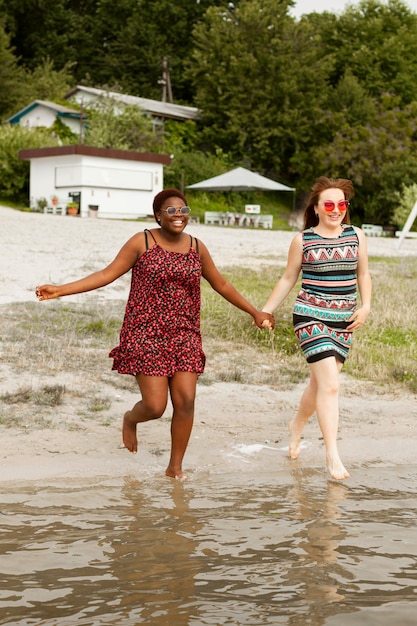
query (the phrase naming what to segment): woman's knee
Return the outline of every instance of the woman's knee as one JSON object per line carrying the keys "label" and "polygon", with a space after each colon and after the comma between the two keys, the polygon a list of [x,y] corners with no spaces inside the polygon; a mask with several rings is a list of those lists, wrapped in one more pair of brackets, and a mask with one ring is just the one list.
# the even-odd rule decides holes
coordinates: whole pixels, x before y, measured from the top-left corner
{"label": "woman's knee", "polygon": [[192,416],[194,413],[194,407],[195,401],[197,376],[195,373],[185,372],[178,372],[172,379],[170,385],[170,394],[172,403],[175,411],[187,416]]}
{"label": "woman's knee", "polygon": [[140,402],[141,410],[145,413],[147,420],[158,419],[164,414],[168,400],[168,381],[166,377],[150,377],[139,373],[136,377],[141,395],[142,398]]}
{"label": "woman's knee", "polygon": [[173,407],[175,411],[185,415],[193,415],[194,411],[195,397],[187,394],[185,395],[180,395],[176,394],[175,398],[172,398],[173,403]]}
{"label": "woman's knee", "polygon": [[165,411],[167,403],[156,398],[149,399],[149,400],[142,398],[142,403],[143,409],[147,416],[149,420],[152,420],[161,418]]}
{"label": "woman's knee", "polygon": [[337,380],[329,380],[325,381],[322,381],[319,385],[319,391],[326,394],[327,395],[329,395],[333,396],[338,395],[339,391],[339,381]]}

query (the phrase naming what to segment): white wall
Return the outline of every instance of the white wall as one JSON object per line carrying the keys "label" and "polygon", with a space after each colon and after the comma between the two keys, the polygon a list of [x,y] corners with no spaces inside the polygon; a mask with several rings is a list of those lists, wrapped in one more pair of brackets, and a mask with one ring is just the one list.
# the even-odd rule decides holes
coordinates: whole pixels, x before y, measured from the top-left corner
{"label": "white wall", "polygon": [[88,205],[99,205],[98,217],[108,218],[133,219],[152,214],[152,204],[154,196],[163,189],[163,164],[79,155],[60,156],[36,158],[31,159],[30,180],[30,190],[31,206],[36,206],[36,201],[44,196],[50,205],[53,195],[59,198],[58,206],[64,206],[69,199],[69,192],[81,192],[81,217],[88,217]]}
{"label": "white wall", "polygon": [[76,118],[58,116],[55,110],[39,105],[21,117],[19,123],[21,126],[25,126],[29,128],[40,127],[48,127],[52,126],[58,117],[72,132],[78,136],[80,131],[80,120]]}
{"label": "white wall", "polygon": [[20,119],[20,125],[25,126],[29,128],[42,126],[47,127],[52,126],[56,119],[57,115],[56,111],[40,106],[36,106],[36,107],[24,115]]}

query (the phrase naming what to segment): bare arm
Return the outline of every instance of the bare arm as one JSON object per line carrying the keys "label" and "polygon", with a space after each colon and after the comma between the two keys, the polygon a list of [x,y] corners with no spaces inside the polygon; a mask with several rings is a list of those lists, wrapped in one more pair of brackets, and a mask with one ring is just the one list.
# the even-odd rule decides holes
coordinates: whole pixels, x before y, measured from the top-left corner
{"label": "bare arm", "polygon": [[[209,283],[213,289],[234,306],[244,311],[253,317],[254,321],[259,328],[273,328],[274,321],[271,315],[259,311],[243,297],[227,279],[223,277],[216,267],[205,245],[199,240],[199,248],[202,265],[202,275]],[[263,325],[264,321],[268,323]]]}
{"label": "bare arm", "polygon": [[36,295],[40,301],[76,294],[93,290],[109,284],[130,270],[145,249],[144,238],[143,233],[139,233],[126,242],[112,262],[103,269],[93,273],[79,280],[61,285],[41,285],[36,288]]}
{"label": "bare arm", "polygon": [[301,270],[302,260],[302,236],[300,232],[293,239],[290,245],[288,254],[287,265],[285,270],[282,276],[273,289],[270,296],[264,306],[262,310],[271,313],[283,302],[297,282]]}
{"label": "bare arm", "polygon": [[354,227],[359,239],[359,257],[357,269],[357,282],[361,301],[361,305],[355,312],[349,320],[351,323],[346,329],[350,331],[357,329],[364,324],[369,314],[371,305],[372,285],[371,277],[369,271],[367,244],[366,237],[361,229]]}

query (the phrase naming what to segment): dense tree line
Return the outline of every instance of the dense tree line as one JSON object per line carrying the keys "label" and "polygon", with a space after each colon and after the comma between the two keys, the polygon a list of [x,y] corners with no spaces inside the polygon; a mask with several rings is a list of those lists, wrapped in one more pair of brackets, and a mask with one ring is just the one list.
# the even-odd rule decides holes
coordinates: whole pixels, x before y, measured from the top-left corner
{"label": "dense tree line", "polygon": [[[148,130],[128,134],[143,148],[144,138],[153,148],[174,151],[174,164],[192,178],[188,182],[213,174],[223,165],[245,165],[300,189],[308,189],[319,173],[352,178],[357,190],[353,213],[357,221],[392,222],[402,186],[410,187],[417,179],[417,18],[401,0],[364,0],[355,6],[349,6],[341,15],[313,13],[297,21],[289,15],[293,0],[173,0],[120,0],[116,5],[108,0],[0,0],[0,116],[4,119],[35,98],[62,99],[67,89],[78,82],[160,100],[161,96],[162,58],[168,57],[174,102],[198,106],[202,115],[197,125],[168,125],[164,142],[148,136]],[[99,142],[101,133],[92,130],[89,140]]]}

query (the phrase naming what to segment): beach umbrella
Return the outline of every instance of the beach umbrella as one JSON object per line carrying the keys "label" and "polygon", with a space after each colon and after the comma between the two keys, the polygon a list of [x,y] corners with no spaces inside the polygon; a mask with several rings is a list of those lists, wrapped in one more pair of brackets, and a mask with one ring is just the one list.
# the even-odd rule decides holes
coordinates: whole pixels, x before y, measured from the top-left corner
{"label": "beach umbrella", "polygon": [[242,167],[238,167],[228,172],[187,186],[187,189],[207,191],[220,191],[225,192],[236,191],[240,192],[249,191],[274,191],[295,192],[295,188],[290,187]]}

